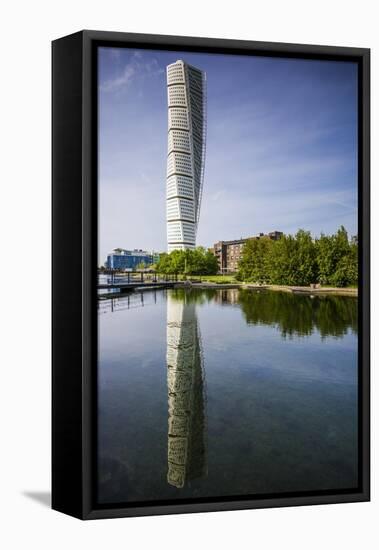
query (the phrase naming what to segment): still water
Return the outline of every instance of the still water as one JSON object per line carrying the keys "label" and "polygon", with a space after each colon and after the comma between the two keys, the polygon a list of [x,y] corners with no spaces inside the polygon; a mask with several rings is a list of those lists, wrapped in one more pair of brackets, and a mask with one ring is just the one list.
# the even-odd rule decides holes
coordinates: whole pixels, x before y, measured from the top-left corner
{"label": "still water", "polygon": [[357,298],[335,296],[313,297],[266,291],[238,290],[177,290],[146,291],[99,302],[98,429],[98,495],[100,503],[115,503],[170,499],[266,494],[287,492],[348,489],[357,487]]}

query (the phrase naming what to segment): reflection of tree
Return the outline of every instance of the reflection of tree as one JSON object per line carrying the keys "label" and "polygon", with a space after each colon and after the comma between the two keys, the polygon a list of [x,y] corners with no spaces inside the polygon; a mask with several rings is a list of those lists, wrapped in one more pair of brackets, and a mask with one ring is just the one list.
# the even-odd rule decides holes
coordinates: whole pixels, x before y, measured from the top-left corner
{"label": "reflection of tree", "polygon": [[176,293],[169,292],[167,306],[167,367],[169,418],[168,423],[168,483],[179,488],[184,487],[186,481],[203,476],[206,472],[205,422],[203,367],[199,330],[194,301],[187,300],[187,294],[183,294],[179,297]]}
{"label": "reflection of tree", "polygon": [[347,333],[349,327],[357,334],[357,299],[352,297],[330,296],[316,296],[302,295],[280,292],[239,290],[239,303],[248,324],[277,324],[284,336],[293,336],[310,335],[316,327],[322,337],[331,336],[340,337]]}
{"label": "reflection of tree", "polygon": [[201,305],[211,301],[217,296],[220,291],[216,289],[208,289],[204,290],[188,287],[190,288],[177,288],[170,291],[170,296],[171,302],[177,301],[181,303],[184,301],[188,304],[192,303]]}

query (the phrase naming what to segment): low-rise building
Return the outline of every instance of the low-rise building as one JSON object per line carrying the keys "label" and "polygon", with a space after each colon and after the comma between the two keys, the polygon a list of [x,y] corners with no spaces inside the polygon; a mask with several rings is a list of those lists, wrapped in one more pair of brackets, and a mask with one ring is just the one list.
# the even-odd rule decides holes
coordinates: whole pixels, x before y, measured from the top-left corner
{"label": "low-rise building", "polygon": [[156,260],[157,256],[155,253],[149,252],[140,249],[128,250],[120,248],[116,248],[108,254],[105,263],[105,267],[109,269],[122,270],[134,270],[142,264],[147,267],[153,264]]}
{"label": "low-rise building", "polygon": [[267,234],[261,233],[255,236],[228,241],[220,241],[214,244],[213,251],[218,261],[219,269],[220,273],[233,273],[237,271],[239,262],[242,256],[243,246],[248,240],[253,239],[268,238],[272,240],[279,240],[283,233],[279,231],[274,231]]}

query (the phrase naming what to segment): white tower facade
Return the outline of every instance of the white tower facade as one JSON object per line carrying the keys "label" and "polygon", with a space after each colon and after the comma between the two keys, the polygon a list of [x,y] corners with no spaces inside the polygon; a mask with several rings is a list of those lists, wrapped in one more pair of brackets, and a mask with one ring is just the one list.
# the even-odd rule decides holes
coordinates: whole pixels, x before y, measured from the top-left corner
{"label": "white tower facade", "polygon": [[206,137],[206,76],[204,72],[179,60],[167,67],[168,115],[168,148],[167,171],[167,232],[168,252],[195,248],[197,229],[199,220],[204,173]]}

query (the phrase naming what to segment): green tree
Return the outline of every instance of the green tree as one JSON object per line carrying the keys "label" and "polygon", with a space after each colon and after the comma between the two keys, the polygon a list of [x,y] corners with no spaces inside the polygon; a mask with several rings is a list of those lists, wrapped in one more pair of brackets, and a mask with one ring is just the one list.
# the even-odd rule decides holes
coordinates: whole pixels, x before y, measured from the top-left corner
{"label": "green tree", "polygon": [[328,284],[335,267],[334,257],[334,253],[333,236],[328,236],[321,234],[320,238],[316,242],[316,256],[318,268],[319,276],[319,282],[322,284]]}
{"label": "green tree", "polygon": [[270,272],[269,259],[270,253],[273,243],[269,238],[263,237],[265,238],[253,239],[249,239],[245,244],[242,253],[242,257],[239,263],[239,270],[237,275],[237,279],[251,282],[264,283],[270,283]]}
{"label": "green tree", "polygon": [[297,248],[296,239],[291,235],[283,235],[279,240],[274,242],[269,255],[268,262],[270,282],[273,284],[284,285],[297,285]]}
{"label": "green tree", "polygon": [[316,242],[316,254],[319,273],[319,279],[322,284],[340,287],[358,284],[358,247],[355,241],[349,241],[346,229],[342,225],[338,230],[336,234],[329,236],[322,235]]}
{"label": "green tree", "polygon": [[170,271],[171,264],[171,260],[168,254],[167,253],[164,253],[160,254],[159,259],[156,265],[156,271],[160,273],[169,273]]}
{"label": "green tree", "polygon": [[205,253],[205,263],[206,275],[216,275],[218,272],[219,267],[218,265],[218,261],[215,255],[209,250],[208,249]]}
{"label": "green tree", "polygon": [[216,258],[210,251],[205,249],[202,247],[197,247],[196,249],[176,250],[168,254],[167,253],[161,254],[156,270],[162,273],[171,273],[189,275],[209,275],[216,274],[218,270],[218,263]]}
{"label": "green tree", "polygon": [[295,235],[296,248],[294,262],[294,268],[296,283],[298,285],[305,286],[318,281],[318,270],[316,256],[316,249],[314,241],[311,236],[310,232],[308,232],[301,229]]}
{"label": "green tree", "polygon": [[358,285],[358,252],[356,243],[351,243],[348,248],[338,261],[334,272],[330,278],[330,283],[338,287],[343,287],[351,285]]}
{"label": "green tree", "polygon": [[272,241],[268,238],[252,239],[245,244],[239,266],[238,279],[249,282],[261,282],[282,285],[304,286],[318,282],[340,287],[358,284],[358,244],[354,241],[349,242],[347,232],[343,226],[334,235],[328,236],[322,234],[319,239],[314,240],[309,232],[301,229],[294,235],[284,235],[277,241]]}

